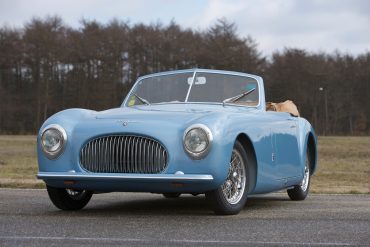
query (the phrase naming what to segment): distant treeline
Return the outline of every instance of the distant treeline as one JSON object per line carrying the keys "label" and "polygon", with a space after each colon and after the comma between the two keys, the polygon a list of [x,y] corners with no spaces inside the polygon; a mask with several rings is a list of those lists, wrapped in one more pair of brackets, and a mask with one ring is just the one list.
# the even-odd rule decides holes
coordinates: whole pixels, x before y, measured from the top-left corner
{"label": "distant treeline", "polygon": [[370,52],[355,56],[338,52],[333,54],[319,53],[311,53],[301,49],[287,48],[282,52],[276,52],[267,58],[261,55],[255,40],[250,37],[240,37],[234,24],[222,19],[205,31],[184,29],[174,22],[167,25],[155,24],[148,25],[136,24],[114,20],[104,25],[98,22],[83,20],[80,28],[72,28],[64,24],[60,17],[49,17],[42,19],[33,19],[19,29],[14,29],[4,26],[0,28],[0,134],[15,134],[36,133],[45,119],[63,109],[76,107],[100,110],[119,106],[125,96],[138,76],[154,72],[198,67],[246,72],[261,75],[264,79],[268,101],[283,101],[289,98],[296,103],[303,117],[307,118],[314,126],[318,134],[335,135],[359,135],[370,134]]}

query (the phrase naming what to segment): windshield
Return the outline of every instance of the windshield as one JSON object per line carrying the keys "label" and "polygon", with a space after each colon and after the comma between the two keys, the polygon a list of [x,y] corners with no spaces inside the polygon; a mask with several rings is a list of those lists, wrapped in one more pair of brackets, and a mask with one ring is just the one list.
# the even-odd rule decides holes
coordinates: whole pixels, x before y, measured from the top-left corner
{"label": "windshield", "polygon": [[171,103],[226,103],[239,104],[249,106],[257,106],[259,101],[258,83],[254,78],[243,76],[218,73],[200,72],[187,72],[185,73],[179,73],[164,75],[158,75],[142,79],[137,83],[129,96],[126,105],[130,106],[146,104]]}

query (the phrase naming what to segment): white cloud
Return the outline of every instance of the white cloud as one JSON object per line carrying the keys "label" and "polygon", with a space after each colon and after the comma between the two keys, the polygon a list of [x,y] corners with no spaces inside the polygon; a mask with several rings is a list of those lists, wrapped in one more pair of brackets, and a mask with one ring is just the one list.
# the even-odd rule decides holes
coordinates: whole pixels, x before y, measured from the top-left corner
{"label": "white cloud", "polygon": [[259,48],[266,54],[270,54],[275,50],[281,50],[285,47],[294,47],[306,49],[312,51],[326,51],[330,52],[336,49],[357,54],[370,50],[370,1],[362,0],[344,0],[340,1],[330,0],[323,1],[315,0],[310,1],[288,0],[278,0],[274,1],[266,0],[250,0],[246,1],[240,0],[233,1],[223,0],[208,1],[208,6],[201,15],[193,19],[194,25],[198,24],[201,28],[205,28],[215,22],[218,18],[225,17],[231,21],[235,22],[239,28],[239,33],[245,36],[249,34],[259,43]]}
{"label": "white cloud", "polygon": [[331,52],[336,49],[346,52],[357,54],[370,50],[370,1],[366,0],[237,0],[137,0],[133,1],[127,0],[116,1],[112,0],[65,0],[61,1],[39,0],[0,0],[0,25],[6,23],[12,26],[20,26],[35,16],[42,17],[56,14],[62,17],[67,24],[77,26],[82,17],[89,19],[96,19],[104,24],[113,18],[124,20],[129,20],[133,23],[141,22],[150,23],[161,21],[167,24],[172,18],[181,25],[197,29],[206,29],[218,19],[224,17],[237,24],[239,34],[243,36],[251,35],[259,44],[259,48],[266,56],[276,50],[280,50],[286,47],[293,47],[306,49],[310,51],[326,51]]}

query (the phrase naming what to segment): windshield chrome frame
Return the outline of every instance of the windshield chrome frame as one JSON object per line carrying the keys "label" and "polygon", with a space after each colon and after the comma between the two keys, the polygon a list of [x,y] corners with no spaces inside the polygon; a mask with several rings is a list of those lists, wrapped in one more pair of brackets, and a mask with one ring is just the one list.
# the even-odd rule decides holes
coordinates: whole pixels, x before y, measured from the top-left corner
{"label": "windshield chrome frame", "polygon": [[188,101],[189,96],[191,91],[191,89],[193,85],[194,81],[197,71],[195,70],[194,70],[191,82],[189,87],[188,90],[184,103],[187,103]]}
{"label": "windshield chrome frame", "polygon": [[[258,76],[250,74],[240,72],[226,71],[221,70],[199,69],[189,69],[185,70],[178,70],[165,72],[161,72],[144,76],[138,78],[134,85],[128,93],[120,107],[131,107],[127,105],[129,100],[129,96],[133,93],[141,80],[152,77],[169,75],[187,73],[193,73],[192,80],[190,85],[184,102],[167,102],[151,103],[151,105],[175,104],[210,104],[230,106],[234,106],[252,108],[258,108],[263,110],[265,106],[265,102],[263,82],[262,78]],[[222,102],[188,102],[188,100],[197,72],[205,73],[209,73],[218,74],[239,76],[252,78],[257,81],[258,91],[258,104],[253,106],[242,105],[233,103],[227,103],[223,104]]]}

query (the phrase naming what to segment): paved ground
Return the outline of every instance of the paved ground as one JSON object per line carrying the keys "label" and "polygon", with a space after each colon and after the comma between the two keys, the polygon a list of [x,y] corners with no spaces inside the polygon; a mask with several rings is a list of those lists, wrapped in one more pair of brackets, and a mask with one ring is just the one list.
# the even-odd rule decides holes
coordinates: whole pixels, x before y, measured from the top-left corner
{"label": "paved ground", "polygon": [[279,194],[250,198],[244,210],[238,216],[215,216],[209,209],[204,197],[183,196],[178,199],[165,199],[161,195],[129,193],[115,193],[94,195],[87,207],[80,212],[65,212],[57,210],[50,202],[45,190],[24,190],[0,189],[0,246],[102,246],[250,246],[370,246],[370,195],[311,195],[304,202],[293,202],[284,194]]}

